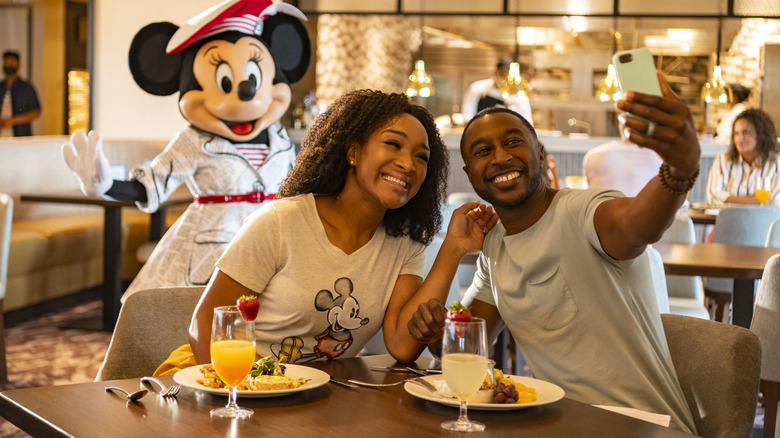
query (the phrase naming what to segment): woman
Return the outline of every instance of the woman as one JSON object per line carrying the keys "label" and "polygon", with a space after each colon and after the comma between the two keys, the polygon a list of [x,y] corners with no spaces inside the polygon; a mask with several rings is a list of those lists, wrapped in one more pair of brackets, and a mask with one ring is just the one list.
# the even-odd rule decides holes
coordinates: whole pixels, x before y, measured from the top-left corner
{"label": "woman", "polygon": [[354,357],[381,326],[388,351],[399,361],[408,362],[416,359],[424,347],[410,336],[406,324],[419,304],[433,297],[444,299],[462,254],[480,248],[486,232],[498,221],[491,209],[473,201],[455,211],[441,252],[422,287],[425,248],[442,222],[438,207],[444,198],[449,158],[431,116],[425,108],[412,104],[405,95],[361,90],[345,94],[323,113],[305,135],[297,162],[279,192],[280,199],[258,211],[249,218],[218,262],[215,273],[195,311],[190,330],[190,344],[198,364],[208,362],[211,321],[214,307],[234,304],[241,295],[257,295],[261,306],[256,323],[257,353],[262,356],[271,354],[286,362],[304,362],[321,358]]}
{"label": "woman", "polygon": [[734,121],[732,130],[730,147],[728,151],[717,156],[709,173],[707,192],[707,202],[713,204],[735,203],[748,204],[758,204],[755,194],[756,184],[761,179],[769,179],[771,188],[770,203],[776,203],[778,195],[778,171],[780,164],[780,149],[775,128],[769,116],[761,109],[748,109],[739,114]]}

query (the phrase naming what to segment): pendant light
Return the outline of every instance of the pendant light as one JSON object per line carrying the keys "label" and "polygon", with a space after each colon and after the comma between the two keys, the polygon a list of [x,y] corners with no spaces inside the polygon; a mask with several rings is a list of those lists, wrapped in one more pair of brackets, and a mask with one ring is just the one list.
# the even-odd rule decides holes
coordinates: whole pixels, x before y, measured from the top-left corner
{"label": "pendant light", "polygon": [[425,98],[433,96],[435,92],[434,84],[431,76],[426,73],[425,68],[425,64],[423,58],[423,49],[425,37],[423,29],[422,16],[421,18],[420,31],[421,39],[418,59],[414,62],[414,68],[408,78],[406,89],[406,93],[408,97],[421,97]]}
{"label": "pendant light", "polygon": [[[597,97],[601,102],[616,101],[622,99],[622,96],[616,76],[614,65],[611,62],[608,66],[608,71],[606,76],[597,89]],[[616,16],[613,20],[613,28],[612,32],[613,40],[613,46],[612,55],[616,54],[618,47],[618,42],[621,36],[617,29],[617,19]]]}
{"label": "pendant light", "polygon": [[718,24],[717,48],[716,57],[716,64],[713,68],[711,79],[703,86],[701,94],[702,100],[707,104],[713,103],[718,104],[727,104],[731,101],[732,95],[731,88],[727,85],[722,76],[720,62],[721,42],[722,22],[722,18],[718,17]]}
{"label": "pendant light", "polygon": [[522,77],[520,73],[519,56],[519,16],[516,16],[516,20],[514,28],[515,49],[514,58],[514,62],[510,63],[508,77],[501,81],[499,88],[502,98],[506,99],[512,96],[528,95],[528,84]]}

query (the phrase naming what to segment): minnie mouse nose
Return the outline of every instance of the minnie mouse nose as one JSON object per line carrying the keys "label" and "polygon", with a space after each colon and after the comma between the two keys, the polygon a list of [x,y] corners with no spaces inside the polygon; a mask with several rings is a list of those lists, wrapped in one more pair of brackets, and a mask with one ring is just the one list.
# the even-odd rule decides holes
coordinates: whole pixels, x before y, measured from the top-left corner
{"label": "minnie mouse nose", "polygon": [[244,80],[238,84],[237,90],[238,96],[241,101],[249,101],[253,99],[255,95],[256,90],[255,85],[252,81]]}

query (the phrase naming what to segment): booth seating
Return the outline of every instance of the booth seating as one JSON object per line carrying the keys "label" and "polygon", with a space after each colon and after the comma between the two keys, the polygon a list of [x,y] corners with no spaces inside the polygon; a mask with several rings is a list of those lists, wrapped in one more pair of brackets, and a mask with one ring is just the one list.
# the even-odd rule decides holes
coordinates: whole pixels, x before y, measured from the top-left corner
{"label": "booth seating", "polygon": [[[3,310],[10,311],[97,286],[102,283],[103,229],[103,208],[98,206],[76,205],[20,201],[20,194],[42,194],[64,192],[79,193],[79,183],[77,177],[65,164],[61,151],[62,145],[70,139],[66,136],[38,136],[23,138],[3,138],[0,142],[0,191],[10,194],[15,204],[11,232],[6,293]],[[134,207],[123,208],[122,247],[122,278],[131,280],[141,267],[134,254],[138,247],[149,241],[150,216]],[[125,164],[128,169],[159,154],[167,144],[167,140],[118,140],[104,139],[103,148],[111,164]],[[176,218],[176,208],[170,208],[167,217],[169,227]]]}

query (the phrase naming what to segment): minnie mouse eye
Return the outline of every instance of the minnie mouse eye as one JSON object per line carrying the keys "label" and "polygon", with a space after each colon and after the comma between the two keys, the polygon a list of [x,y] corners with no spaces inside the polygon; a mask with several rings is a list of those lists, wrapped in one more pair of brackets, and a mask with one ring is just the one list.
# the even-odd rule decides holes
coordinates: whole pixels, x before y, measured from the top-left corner
{"label": "minnie mouse eye", "polygon": [[253,61],[248,61],[245,67],[245,74],[246,80],[250,81],[253,85],[255,89],[258,89],[261,83],[262,74],[259,65]]}
{"label": "minnie mouse eye", "polygon": [[226,94],[231,92],[233,84],[232,70],[228,64],[222,61],[217,67],[215,75],[216,84],[222,91],[222,92]]}

